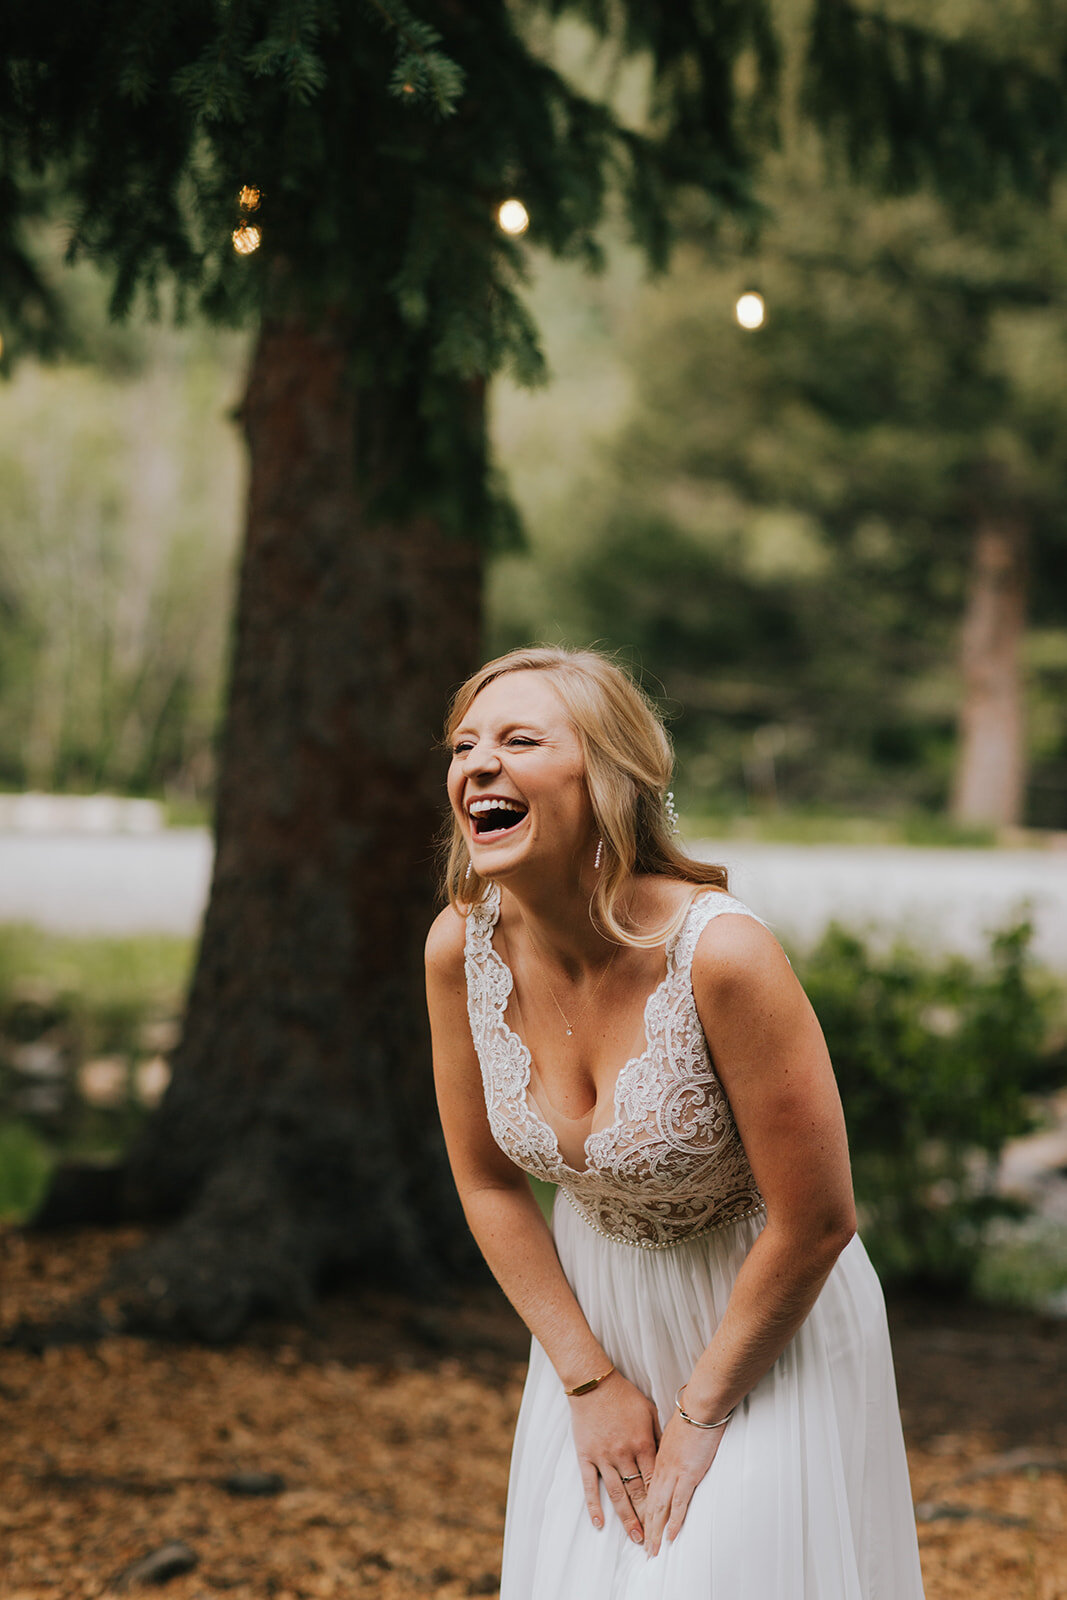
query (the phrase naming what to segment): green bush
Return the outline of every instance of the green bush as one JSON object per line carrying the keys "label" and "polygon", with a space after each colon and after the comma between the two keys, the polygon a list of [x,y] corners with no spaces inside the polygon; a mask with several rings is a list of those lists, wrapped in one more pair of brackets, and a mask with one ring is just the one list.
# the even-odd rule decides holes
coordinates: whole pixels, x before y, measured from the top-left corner
{"label": "green bush", "polygon": [[1022,1223],[994,1225],[975,1276],[974,1289],[982,1300],[1024,1308],[1038,1308],[1059,1316],[1067,1315],[1067,1229],[1059,1219],[1032,1215]]}
{"label": "green bush", "polygon": [[43,1197],[54,1162],[50,1148],[35,1130],[23,1121],[0,1122],[0,1218],[21,1218],[31,1213]]}
{"label": "green bush", "polygon": [[[125,1149],[145,1113],[145,1098],[136,1090],[135,1075],[142,1064],[167,1054],[174,1037],[193,948],[191,940],[159,935],[113,938],[61,936],[30,927],[0,925],[0,1215],[21,1214],[33,1208],[49,1166],[57,1155],[109,1155]],[[82,1074],[95,1068],[112,1083],[103,1093],[89,1093]]]}
{"label": "green bush", "polygon": [[993,1176],[1004,1143],[1035,1126],[1032,1096],[1061,1078],[1063,1063],[1049,1049],[1053,989],[1033,969],[1029,948],[1033,928],[1025,921],[994,936],[988,961],[978,964],[959,957],[933,958],[901,943],[881,955],[855,934],[834,924],[801,964],[801,975],[824,1030],[837,1073],[848,1126],[861,1232],[884,1281],[963,1291],[972,1286],[990,1222],[1025,1209],[994,1191]]}

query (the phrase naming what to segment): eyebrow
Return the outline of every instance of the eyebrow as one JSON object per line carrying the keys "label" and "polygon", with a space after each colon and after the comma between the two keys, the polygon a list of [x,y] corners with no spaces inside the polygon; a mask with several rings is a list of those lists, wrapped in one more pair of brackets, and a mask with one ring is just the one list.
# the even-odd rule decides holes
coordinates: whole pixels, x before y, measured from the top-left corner
{"label": "eyebrow", "polygon": [[[547,730],[533,720],[516,720],[501,725],[497,732],[502,736],[520,729],[528,730],[532,732],[544,734]],[[466,724],[454,731],[451,737],[455,739],[464,734],[474,733],[478,730]]]}

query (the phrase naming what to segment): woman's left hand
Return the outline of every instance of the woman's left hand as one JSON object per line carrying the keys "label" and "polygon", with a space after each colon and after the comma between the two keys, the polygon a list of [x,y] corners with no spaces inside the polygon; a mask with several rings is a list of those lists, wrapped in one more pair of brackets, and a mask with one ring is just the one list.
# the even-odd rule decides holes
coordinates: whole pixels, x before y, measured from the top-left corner
{"label": "woman's left hand", "polygon": [[692,1426],[675,1413],[663,1430],[644,1510],[645,1551],[650,1557],[658,1554],[664,1535],[672,1542],[682,1527],[693,1493],[709,1469],[720,1445],[725,1428],[709,1430]]}

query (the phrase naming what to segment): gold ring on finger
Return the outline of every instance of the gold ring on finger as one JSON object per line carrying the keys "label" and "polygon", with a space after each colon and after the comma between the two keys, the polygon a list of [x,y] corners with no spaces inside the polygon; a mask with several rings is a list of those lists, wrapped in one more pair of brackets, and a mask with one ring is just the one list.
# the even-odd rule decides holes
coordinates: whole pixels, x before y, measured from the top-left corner
{"label": "gold ring on finger", "polygon": [[642,1479],[642,1473],[638,1472],[627,1476],[621,1476],[621,1480],[624,1485],[638,1479]]}

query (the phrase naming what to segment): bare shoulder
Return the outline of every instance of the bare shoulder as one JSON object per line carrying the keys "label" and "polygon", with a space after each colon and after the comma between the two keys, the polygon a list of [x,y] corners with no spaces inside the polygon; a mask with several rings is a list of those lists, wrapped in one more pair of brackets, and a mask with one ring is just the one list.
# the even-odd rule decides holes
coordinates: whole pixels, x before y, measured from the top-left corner
{"label": "bare shoulder", "polygon": [[725,910],[709,920],[699,936],[693,958],[693,979],[695,990],[722,998],[751,996],[769,989],[796,988],[797,981],[783,949],[774,934],[754,917],[739,911]]}
{"label": "bare shoulder", "polygon": [[463,973],[466,924],[465,919],[450,904],[440,912],[430,927],[425,944],[426,968],[436,976],[447,979],[459,977]]}

